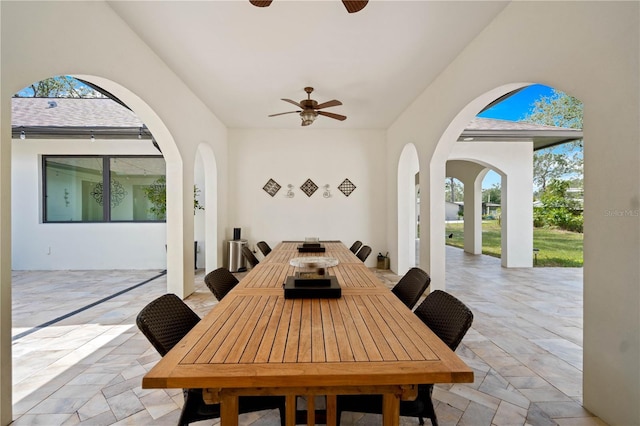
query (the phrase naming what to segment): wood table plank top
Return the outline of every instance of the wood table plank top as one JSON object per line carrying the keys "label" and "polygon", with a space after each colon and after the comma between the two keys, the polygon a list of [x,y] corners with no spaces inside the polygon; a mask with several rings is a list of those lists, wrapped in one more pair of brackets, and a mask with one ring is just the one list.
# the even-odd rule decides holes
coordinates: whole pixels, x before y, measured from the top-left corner
{"label": "wood table plank top", "polygon": [[265,259],[245,276],[235,288],[202,319],[186,337],[143,377],[143,388],[167,388],[262,389],[271,387],[279,389],[309,387],[342,390],[356,387],[434,383],[473,382],[473,371],[463,362],[396,297],[378,280],[376,276],[340,242],[325,243],[326,252],[312,255],[339,258],[339,265],[327,269],[329,273],[336,276],[342,288],[342,297],[334,299],[285,299],[282,286],[287,276],[293,275],[295,270],[289,263],[290,258],[309,255],[297,251],[298,242],[284,242],[277,245]]}

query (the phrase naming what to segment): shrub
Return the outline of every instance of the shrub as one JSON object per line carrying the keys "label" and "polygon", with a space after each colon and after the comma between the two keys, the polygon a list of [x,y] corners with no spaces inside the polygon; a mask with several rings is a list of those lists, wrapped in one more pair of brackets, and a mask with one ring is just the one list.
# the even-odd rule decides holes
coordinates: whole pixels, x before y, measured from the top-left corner
{"label": "shrub", "polygon": [[575,232],[583,232],[583,216],[577,201],[567,196],[567,190],[569,186],[569,181],[559,181],[555,180],[550,183],[542,194],[540,200],[543,206],[534,208],[534,227],[541,227],[546,226],[553,227],[557,227],[564,230]]}

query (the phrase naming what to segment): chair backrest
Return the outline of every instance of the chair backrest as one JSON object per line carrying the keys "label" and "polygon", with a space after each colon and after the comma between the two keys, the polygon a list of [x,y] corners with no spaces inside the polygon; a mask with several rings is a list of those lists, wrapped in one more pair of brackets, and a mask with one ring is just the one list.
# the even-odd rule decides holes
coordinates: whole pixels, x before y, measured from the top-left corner
{"label": "chair backrest", "polygon": [[473,321],[473,315],[469,308],[459,300],[447,292],[439,290],[433,290],[425,299],[414,311],[417,316],[446,344],[453,350],[455,350],[470,327]]}
{"label": "chair backrest", "polygon": [[136,319],[136,323],[138,327],[151,343],[158,352],[163,356],[170,350],[200,321],[200,317],[175,294],[165,294],[151,302],[141,310]]}
{"label": "chair backrest", "polygon": [[265,257],[266,256],[271,252],[271,249],[269,245],[264,241],[261,241],[257,243],[257,246]]}
{"label": "chair backrest", "polygon": [[392,289],[392,292],[410,309],[412,309],[418,301],[430,283],[430,276],[424,271],[419,268],[415,267],[409,270]]}
{"label": "chair backrest", "polygon": [[208,273],[204,279],[206,285],[214,295],[218,301],[222,300],[226,294],[234,288],[239,282],[228,269],[222,267]]}
{"label": "chair backrest", "polygon": [[358,252],[356,255],[362,262],[365,262],[372,250],[370,246],[366,245],[364,245]]}
{"label": "chair backrest", "polygon": [[255,267],[259,262],[258,260],[253,253],[247,246],[243,246],[242,249],[243,256],[244,256],[251,266],[251,267]]}
{"label": "chair backrest", "polygon": [[354,242],[350,248],[350,251],[356,254],[362,245],[362,242],[358,240]]}

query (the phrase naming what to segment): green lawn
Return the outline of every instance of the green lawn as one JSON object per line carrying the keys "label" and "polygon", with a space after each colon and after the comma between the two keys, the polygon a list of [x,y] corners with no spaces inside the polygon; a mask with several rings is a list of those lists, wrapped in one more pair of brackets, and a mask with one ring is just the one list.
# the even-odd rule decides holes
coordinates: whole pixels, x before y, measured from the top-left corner
{"label": "green lawn", "polygon": [[[533,235],[533,247],[539,249],[536,266],[565,267],[583,267],[583,234],[554,229],[534,228]],[[501,254],[501,231],[498,221],[482,221],[483,254],[500,258]],[[446,225],[446,244],[456,247],[463,248],[463,223],[452,223]],[[453,234],[453,238],[448,238],[449,234]]]}

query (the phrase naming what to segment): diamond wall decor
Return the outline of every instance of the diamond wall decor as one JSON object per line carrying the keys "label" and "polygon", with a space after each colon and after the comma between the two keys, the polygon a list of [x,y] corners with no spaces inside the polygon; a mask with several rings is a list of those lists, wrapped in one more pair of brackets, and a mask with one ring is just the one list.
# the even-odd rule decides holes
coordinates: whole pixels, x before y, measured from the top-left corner
{"label": "diamond wall decor", "polygon": [[313,194],[318,188],[318,187],[311,179],[307,179],[304,183],[300,188],[308,197],[311,197]]}
{"label": "diamond wall decor", "polygon": [[271,179],[268,181],[263,188],[263,190],[273,197],[278,192],[281,187],[275,180]]}
{"label": "diamond wall decor", "polygon": [[344,195],[348,197],[356,188],[356,187],[349,179],[345,179],[338,187],[338,188]]}

